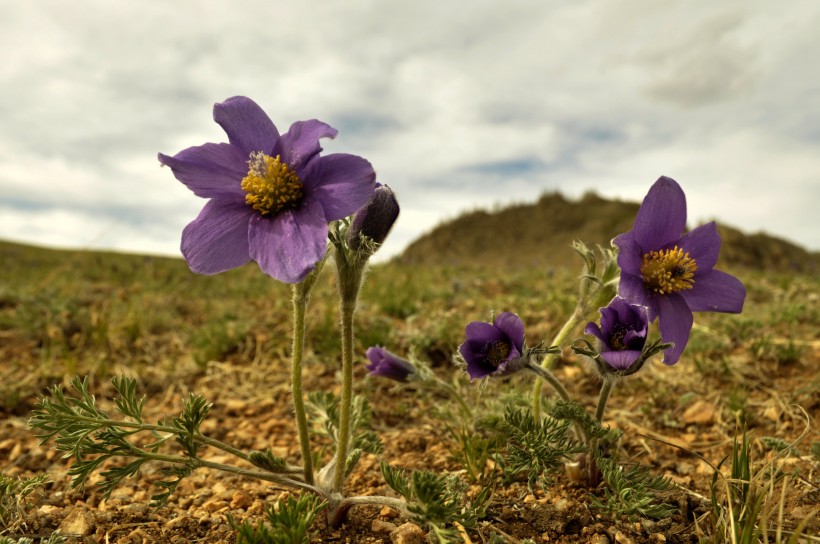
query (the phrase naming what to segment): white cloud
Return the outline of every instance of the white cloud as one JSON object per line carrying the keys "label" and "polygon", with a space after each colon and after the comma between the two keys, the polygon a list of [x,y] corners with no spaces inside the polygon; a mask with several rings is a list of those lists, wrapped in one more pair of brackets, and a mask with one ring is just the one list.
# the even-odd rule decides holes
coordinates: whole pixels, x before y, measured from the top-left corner
{"label": "white cloud", "polygon": [[341,128],[339,139],[326,144],[327,151],[359,153],[373,162],[382,181],[394,187],[402,202],[402,216],[382,255],[397,253],[412,239],[461,210],[500,202],[533,201],[542,191],[558,187],[574,196],[594,187],[604,194],[639,200],[660,173],[678,178],[688,193],[691,218],[716,218],[752,231],[765,230],[820,250],[820,221],[813,209],[819,199],[820,75],[810,70],[819,44],[820,4],[809,0],[791,2],[788,10],[772,3],[742,1],[669,3],[635,0],[614,3],[541,1],[416,3],[370,0],[310,2],[217,1],[163,3],[87,1],[79,7],[57,0],[26,2],[1,0],[0,45],[6,52],[0,73],[0,236],[42,243],[177,253],[179,231],[203,204],[156,164],[156,151],[170,152],[225,137],[211,118],[212,103],[237,94],[250,95],[268,111],[281,130],[297,119],[317,117]]}

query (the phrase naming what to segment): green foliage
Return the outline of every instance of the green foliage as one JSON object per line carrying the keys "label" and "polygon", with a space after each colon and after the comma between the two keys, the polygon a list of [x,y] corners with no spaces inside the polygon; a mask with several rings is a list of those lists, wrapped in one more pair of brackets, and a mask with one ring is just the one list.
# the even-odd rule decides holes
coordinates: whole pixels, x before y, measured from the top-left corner
{"label": "green foliage", "polygon": [[[143,465],[151,460],[165,462],[161,472],[170,478],[156,483],[163,491],[151,497],[155,505],[164,504],[183,478],[187,477],[199,466],[198,453],[203,441],[199,429],[211,406],[202,396],[191,394],[186,400],[180,415],[158,425],[143,423],[142,414],[145,398],[137,399],[135,379],[122,377],[111,380],[117,393],[114,406],[123,419],[112,419],[107,412],[97,406],[95,397],[90,393],[88,379],[76,377],[70,382],[76,396],[66,396],[60,385],[50,389],[51,395],[38,403],[29,423],[43,444],[53,438],[57,450],[74,459],[69,471],[72,487],[82,487],[93,472],[100,470],[107,461],[120,457],[134,459],[124,465],[112,466],[100,472],[103,480],[98,484],[105,498],[125,479],[138,475]],[[183,456],[158,455],[159,448],[172,436],[183,451]],[[153,440],[138,446],[136,435],[143,432]]]}
{"label": "green foliage", "polygon": [[628,467],[620,466],[615,459],[598,457],[596,461],[598,467],[606,484],[603,501],[593,496],[591,500],[591,506],[608,513],[616,519],[621,516],[626,515],[631,519],[639,516],[653,518],[660,518],[670,516],[675,510],[672,506],[658,502],[657,493],[671,490],[674,485],[670,479],[660,476],[653,476],[648,468],[637,465]]}
{"label": "green foliage", "polygon": [[247,521],[238,526],[231,518],[230,523],[237,532],[237,544],[307,544],[309,540],[309,532],[317,514],[326,506],[325,502],[310,494],[304,494],[296,498],[289,496],[285,499],[278,499],[275,504],[266,505],[267,525],[261,521],[254,525]]}
{"label": "green foliage", "polygon": [[475,527],[478,520],[484,517],[487,504],[490,494],[490,487],[485,487],[474,500],[469,500],[466,495],[467,485],[456,475],[441,475],[428,471],[413,471],[409,473],[391,467],[386,463],[381,463],[381,470],[387,484],[407,501],[407,509],[413,520],[429,529],[431,538],[435,538],[442,544],[463,542],[457,530],[447,526],[457,522],[467,528]]}
{"label": "green foliage", "polygon": [[[372,413],[367,399],[359,395],[354,395],[351,413],[351,430],[352,434],[351,451],[359,450],[366,453],[378,454],[382,452],[383,445],[379,437],[369,429]],[[311,418],[315,427],[316,431],[330,438],[335,444],[337,440],[339,423],[339,398],[332,393],[324,391],[316,391],[308,394],[307,407],[311,414]]]}
{"label": "green foliage", "polygon": [[18,521],[22,519],[27,508],[26,498],[37,490],[43,487],[49,480],[49,476],[44,474],[29,478],[23,479],[16,477],[7,476],[0,473],[0,527],[7,529],[14,529]]}
{"label": "green foliage", "polygon": [[507,469],[513,474],[526,473],[529,488],[533,489],[539,478],[562,467],[564,463],[575,455],[586,451],[586,447],[575,438],[570,431],[571,422],[569,418],[561,419],[551,416],[536,421],[529,409],[520,409],[508,408],[505,414],[506,429],[508,434],[508,445],[505,460]]}
{"label": "green foliage", "polygon": [[[35,544],[35,540],[27,537],[22,537],[17,540],[8,537],[0,536],[0,544]],[[65,544],[68,542],[67,538],[56,533],[54,533],[47,539],[40,539],[39,544]]]}

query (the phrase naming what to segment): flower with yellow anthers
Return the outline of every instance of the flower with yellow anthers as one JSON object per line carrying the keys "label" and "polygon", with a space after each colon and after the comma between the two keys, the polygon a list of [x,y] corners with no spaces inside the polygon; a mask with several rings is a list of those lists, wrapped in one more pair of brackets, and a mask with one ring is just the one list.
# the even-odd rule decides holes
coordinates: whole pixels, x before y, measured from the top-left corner
{"label": "flower with yellow anthers", "polygon": [[675,346],[664,351],[664,362],[671,365],[677,362],[687,343],[693,322],[693,311],[709,311],[739,313],[742,309],[746,292],[745,287],[736,277],[714,269],[719,254],[721,241],[714,221],[686,232],[686,195],[676,181],[667,177],[660,177],[651,187],[639,210],[632,230],[615,238],[612,243],[619,248],[618,263],[621,269],[619,295],[631,303],[648,307],[650,322],[657,317],[661,336],[665,342],[673,342]]}
{"label": "flower with yellow anthers", "polygon": [[281,135],[271,120],[255,102],[245,97],[234,97],[214,105],[214,119],[227,132],[229,143],[210,143],[186,149],[173,156],[159,154],[159,162],[170,167],[175,177],[198,196],[209,199],[199,216],[183,230],[181,249],[191,269],[201,274],[216,274],[242,265],[251,260],[256,261],[264,272],[277,279],[290,283],[301,282],[325,255],[327,246],[328,223],[352,215],[370,199],[375,187],[375,173],[369,162],[361,157],[345,154],[321,155],[320,138],[336,136],[337,131],[323,122],[312,120],[293,123],[288,131]]}

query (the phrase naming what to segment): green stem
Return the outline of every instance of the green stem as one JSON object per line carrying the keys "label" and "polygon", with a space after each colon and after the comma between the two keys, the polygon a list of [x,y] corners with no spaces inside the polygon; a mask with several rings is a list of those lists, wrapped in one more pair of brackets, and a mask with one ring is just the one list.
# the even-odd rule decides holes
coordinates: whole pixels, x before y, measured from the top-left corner
{"label": "green stem", "polygon": [[610,379],[604,379],[604,381],[600,393],[595,415],[596,419],[599,423],[603,421],[603,416],[609,397],[614,385],[614,380]]}
{"label": "green stem", "polygon": [[341,494],[346,474],[348,453],[350,448],[353,372],[353,343],[354,339],[353,320],[356,304],[356,297],[346,301],[347,297],[343,296],[341,306],[342,373],[342,388],[340,404],[339,429],[334,476],[332,490]]}
{"label": "green stem", "polygon": [[[97,424],[101,427],[118,427],[165,433],[176,435],[184,434],[179,428],[173,427],[121,420],[103,419],[93,417],[77,415],[73,415],[66,418],[75,421],[93,423]],[[214,439],[198,433],[194,433],[192,438],[196,441],[205,444],[232,454],[246,461],[250,462],[248,454],[231,446]]]}
{"label": "green stem", "polygon": [[[553,339],[550,345],[560,347],[567,339],[578,324],[582,322],[585,316],[576,307],[576,309],[557,334]],[[543,379],[536,379],[533,388],[532,410],[534,418],[540,418],[541,410],[541,394],[543,386]],[[542,368],[549,370],[553,367],[562,354],[560,353],[548,354],[541,364]]]}
{"label": "green stem", "polygon": [[313,486],[314,480],[310,439],[302,390],[302,364],[305,340],[305,316],[311,282],[309,286],[302,283],[295,285],[293,289],[293,330],[292,367],[291,382],[295,416],[299,438],[303,467],[304,478],[306,483]]}
{"label": "green stem", "polygon": [[561,382],[545,367],[530,363],[525,367],[534,373],[538,376],[538,380],[542,380],[548,383],[558,394],[564,402],[571,402],[569,394]]}
{"label": "green stem", "polygon": [[468,419],[468,420],[472,422],[473,418],[472,410],[460,394],[458,390],[454,385],[443,380],[435,376],[435,381],[449,392],[459,403],[463,413]]}
{"label": "green stem", "polygon": [[[193,459],[197,466],[228,472],[265,481],[273,482],[286,487],[297,488],[312,492],[320,496],[326,495],[316,487],[277,474],[246,469],[200,459]],[[191,463],[192,459],[188,457],[169,455],[151,453],[143,450],[135,449],[135,456],[146,458],[154,461],[178,464],[187,464]]]}

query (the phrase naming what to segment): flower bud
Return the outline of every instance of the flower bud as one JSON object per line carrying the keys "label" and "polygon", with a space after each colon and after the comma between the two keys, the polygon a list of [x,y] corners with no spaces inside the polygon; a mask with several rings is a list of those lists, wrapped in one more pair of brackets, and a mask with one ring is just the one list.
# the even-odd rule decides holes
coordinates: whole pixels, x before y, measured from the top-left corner
{"label": "flower bud", "polygon": [[405,382],[409,380],[410,375],[416,373],[416,369],[412,363],[393,354],[382,347],[374,346],[367,349],[366,355],[371,364],[366,367],[372,376],[379,376],[401,382]]}
{"label": "flower bud", "polygon": [[363,238],[368,239],[373,246],[370,252],[375,252],[378,246],[383,243],[401,211],[394,193],[387,185],[377,184],[376,188],[367,203],[359,209],[351,223],[346,235],[347,246],[354,250],[359,250],[363,243]]}

